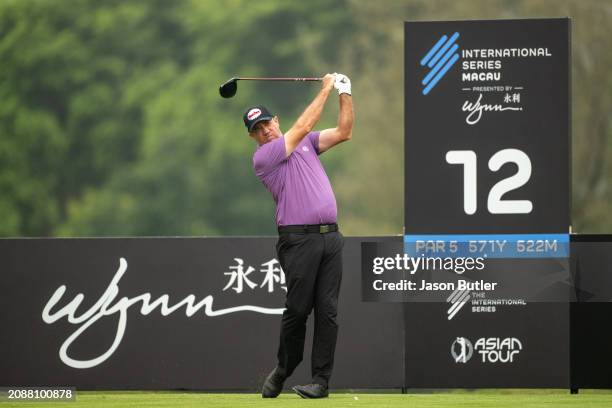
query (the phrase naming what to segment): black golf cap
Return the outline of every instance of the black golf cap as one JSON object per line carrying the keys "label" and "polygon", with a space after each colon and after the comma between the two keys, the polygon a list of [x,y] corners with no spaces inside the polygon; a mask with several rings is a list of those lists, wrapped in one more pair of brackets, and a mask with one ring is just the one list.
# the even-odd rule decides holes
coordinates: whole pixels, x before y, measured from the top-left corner
{"label": "black golf cap", "polygon": [[269,112],[267,108],[261,105],[259,105],[248,108],[244,114],[243,119],[246,127],[250,133],[254,126],[261,121],[265,121],[273,119],[274,115]]}

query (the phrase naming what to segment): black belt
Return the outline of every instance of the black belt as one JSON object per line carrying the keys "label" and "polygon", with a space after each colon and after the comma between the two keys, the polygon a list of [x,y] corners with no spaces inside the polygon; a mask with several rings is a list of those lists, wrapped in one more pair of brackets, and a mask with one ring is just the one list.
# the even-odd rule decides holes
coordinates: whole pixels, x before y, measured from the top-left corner
{"label": "black belt", "polygon": [[301,225],[294,225],[278,226],[278,233],[320,233],[322,234],[330,232],[334,232],[338,231],[338,226],[335,222],[334,224],[323,224]]}

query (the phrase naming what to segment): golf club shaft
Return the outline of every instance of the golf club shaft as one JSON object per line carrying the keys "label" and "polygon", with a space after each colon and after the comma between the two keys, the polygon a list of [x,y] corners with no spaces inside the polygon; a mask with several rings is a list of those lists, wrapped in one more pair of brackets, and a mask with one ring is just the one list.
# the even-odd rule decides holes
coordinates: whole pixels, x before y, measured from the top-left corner
{"label": "golf club shaft", "polygon": [[284,77],[266,77],[268,78],[260,77],[237,77],[236,80],[249,80],[272,81],[322,81],[323,78],[314,78],[310,77],[302,78],[294,77],[290,78]]}

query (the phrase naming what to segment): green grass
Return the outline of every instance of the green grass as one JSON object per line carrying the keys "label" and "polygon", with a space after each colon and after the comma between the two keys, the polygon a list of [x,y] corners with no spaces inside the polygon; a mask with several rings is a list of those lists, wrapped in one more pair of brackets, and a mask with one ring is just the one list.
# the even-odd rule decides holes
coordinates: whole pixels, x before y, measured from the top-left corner
{"label": "green grass", "polygon": [[570,395],[568,391],[560,390],[489,390],[469,391],[459,390],[446,392],[406,394],[342,393],[332,393],[328,399],[316,400],[304,400],[289,392],[285,392],[276,399],[263,399],[257,394],[209,393],[183,392],[77,392],[77,401],[64,403],[43,402],[39,403],[22,402],[16,403],[0,402],[0,407],[13,406],[21,408],[34,407],[56,407],[60,406],[70,408],[85,407],[89,408],[104,407],[118,408],[123,407],[202,407],[210,408],[259,407],[289,408],[294,407],[325,407],[352,408],[365,407],[369,408],[398,407],[438,408],[447,407],[459,408],[466,407],[517,408],[561,408],[568,407],[585,408],[596,407],[607,408],[612,407],[612,391],[583,390],[577,395]]}

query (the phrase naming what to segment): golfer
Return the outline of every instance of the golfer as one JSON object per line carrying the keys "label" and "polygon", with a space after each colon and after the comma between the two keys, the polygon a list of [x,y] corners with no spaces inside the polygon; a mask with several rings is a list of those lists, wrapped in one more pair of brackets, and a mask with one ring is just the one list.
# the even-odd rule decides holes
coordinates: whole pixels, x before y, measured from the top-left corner
{"label": "golfer", "polygon": [[[350,80],[342,74],[326,74],[323,79],[321,90],[293,125],[285,133],[281,132],[279,119],[263,106],[253,106],[246,111],[243,119],[250,135],[258,145],[253,157],[255,173],[272,195],[276,204],[276,220],[279,236],[276,248],[279,261],[287,278],[287,293],[280,333],[280,342],[277,355],[278,363],[266,379],[262,391],[262,398],[273,398],[279,395],[286,380],[302,360],[307,318],[314,308],[315,323],[312,353],[312,384],[292,387],[302,398],[320,398],[328,396],[328,386],[332,371],[338,329],[337,318],[338,296],[341,282],[343,237],[338,229],[336,200],[329,180],[318,156],[334,146],[351,138],[354,115],[353,111]],[[337,127],[318,131],[312,131],[320,118],[327,99],[334,88],[339,92],[339,114]]]}

